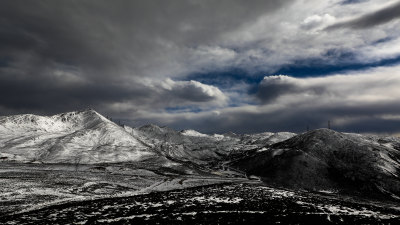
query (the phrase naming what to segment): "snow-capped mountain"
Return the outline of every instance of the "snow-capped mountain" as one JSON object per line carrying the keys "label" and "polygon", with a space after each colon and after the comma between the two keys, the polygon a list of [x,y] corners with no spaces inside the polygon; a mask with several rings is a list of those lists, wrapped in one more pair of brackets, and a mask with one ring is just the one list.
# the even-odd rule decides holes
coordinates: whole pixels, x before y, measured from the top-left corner
{"label": "snow-capped mountain", "polygon": [[112,122],[93,110],[87,110],[85,111],[64,113],[48,117],[28,114],[3,117],[0,117],[0,155],[4,159],[23,161],[85,163],[94,163],[124,161],[136,161],[156,155],[149,148],[127,132],[121,127]]}
{"label": "snow-capped mountain", "polygon": [[373,195],[388,194],[397,198],[400,194],[400,139],[392,137],[366,136],[355,134],[342,133],[327,129],[319,129],[298,135],[284,141],[274,144],[263,150],[256,151],[253,155],[232,163],[232,166],[261,177],[266,182],[293,188],[301,188],[315,190],[326,190]]}

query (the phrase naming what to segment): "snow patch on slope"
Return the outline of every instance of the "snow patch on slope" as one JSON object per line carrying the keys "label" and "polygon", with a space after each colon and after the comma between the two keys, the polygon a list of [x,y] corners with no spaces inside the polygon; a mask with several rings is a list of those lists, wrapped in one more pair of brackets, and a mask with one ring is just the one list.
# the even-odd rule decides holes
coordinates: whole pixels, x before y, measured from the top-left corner
{"label": "snow patch on slope", "polygon": [[205,134],[198,132],[194,130],[185,130],[181,132],[182,134],[186,136],[199,137],[210,137],[206,134]]}

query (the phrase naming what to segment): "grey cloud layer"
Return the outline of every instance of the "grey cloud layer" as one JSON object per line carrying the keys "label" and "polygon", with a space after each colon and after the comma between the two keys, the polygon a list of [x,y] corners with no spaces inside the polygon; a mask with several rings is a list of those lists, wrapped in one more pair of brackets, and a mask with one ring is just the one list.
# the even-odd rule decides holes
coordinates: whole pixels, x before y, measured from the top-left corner
{"label": "grey cloud layer", "polygon": [[[333,128],[339,130],[357,132],[377,132],[400,133],[400,88],[400,79],[399,66],[392,68],[383,68],[357,73],[316,78],[295,78],[283,75],[265,77],[259,87],[259,91],[256,97],[264,104],[226,108],[217,112],[213,112],[198,114],[185,113],[177,115],[151,115],[152,119],[156,120],[163,124],[172,125],[179,128],[196,127],[204,132],[222,132],[229,130],[240,132],[259,132],[267,130],[276,131],[284,131],[282,130],[301,132],[308,126],[312,129],[328,126],[326,121],[330,120]],[[215,125],[211,128],[209,124]]]}
{"label": "grey cloud layer", "polygon": [[[234,52],[214,45],[215,40],[223,33],[236,28],[247,22],[255,19],[265,13],[271,12],[288,2],[279,0],[265,1],[195,1],[122,1],[97,1],[87,0],[81,1],[51,0],[29,1],[12,0],[0,2],[0,64],[2,93],[0,106],[8,112],[41,112],[50,113],[88,106],[97,107],[119,103],[134,105],[139,108],[152,108],[156,110],[166,106],[180,105],[224,101],[224,96],[217,88],[194,82],[176,82],[168,90],[154,84],[161,84],[167,77],[178,78],[186,75],[191,71],[198,71],[210,67],[210,63],[223,64],[225,58],[234,56]],[[151,79],[150,85],[142,79]]]}
{"label": "grey cloud layer", "polygon": [[[283,66],[318,58],[325,64],[332,65],[345,62],[339,54],[326,54],[334,52],[351,52],[355,63],[373,62],[400,56],[400,32],[393,28],[400,24],[397,19],[399,4],[376,11],[376,5],[380,5],[386,0],[358,1],[363,7],[356,7],[341,0],[328,1],[312,0],[307,1],[291,0],[222,0],[218,1],[206,0],[109,1],[103,0],[40,0],[36,1],[6,0],[0,2],[0,114],[25,113],[38,113],[49,114],[89,107],[107,115],[133,121],[151,122],[170,125],[174,127],[198,128],[208,132],[234,130],[243,132],[269,130],[298,130],[306,123],[320,124],[338,114],[343,127],[374,115],[385,121],[396,113],[390,107],[389,93],[399,95],[391,89],[379,89],[392,84],[382,83],[382,79],[374,79],[369,83],[344,80],[333,87],[326,84],[334,80],[324,81],[292,78],[287,76],[269,77],[262,81],[256,95],[248,94],[252,84],[238,83],[230,87],[219,88],[213,84],[205,84],[187,79],[192,73],[212,74],[239,67],[251,75],[267,71],[270,75]],[[338,19],[353,14],[363,16],[345,23],[337,23]],[[331,25],[344,26],[352,29],[323,30]],[[373,26],[382,24],[374,29],[353,29]],[[379,113],[373,107],[382,103]],[[371,90],[363,93],[357,95],[357,90]],[[383,101],[373,100],[380,96]],[[170,113],[169,108],[178,110]]]}
{"label": "grey cloud layer", "polygon": [[345,22],[341,22],[328,27],[327,29],[334,29],[346,27],[349,28],[363,29],[372,27],[389,22],[395,19],[399,19],[400,17],[400,2],[397,2],[379,10]]}
{"label": "grey cloud layer", "polygon": [[[108,112],[123,109],[134,111],[140,109],[155,110],[159,110],[165,107],[171,107],[185,105],[195,105],[199,106],[208,105],[224,105],[227,97],[216,87],[199,83],[195,81],[184,81],[176,82],[169,79],[161,82],[153,82],[149,84],[144,84],[132,83],[128,84],[120,83],[105,83],[82,80],[79,78],[64,72],[60,73],[56,78],[48,79],[47,74],[27,77],[18,81],[18,75],[0,76],[0,101],[2,106],[6,109],[14,109],[26,113],[32,113],[32,112],[49,114],[67,110],[68,109],[78,109],[90,107],[96,108],[101,112],[107,112],[107,104],[112,104],[118,103],[118,109],[108,108]],[[5,69],[0,69],[1,74]]]}
{"label": "grey cloud layer", "polygon": [[100,76],[89,72],[107,72],[113,74],[104,74],[102,78],[127,75],[132,76],[152,76],[154,71],[149,67],[163,67],[168,68],[180,63],[183,58],[172,58],[167,56],[182,56],[175,54],[183,50],[186,46],[190,48],[202,44],[212,44],[214,39],[220,34],[235,28],[248,21],[257,18],[260,14],[272,11],[287,1],[270,1],[141,1],[86,1],[18,1],[2,1],[0,11],[2,20],[0,33],[2,38],[0,48],[3,52],[7,54],[8,60],[17,60],[28,52],[34,57],[44,61],[53,61],[63,64],[77,66],[85,71],[86,76]]}

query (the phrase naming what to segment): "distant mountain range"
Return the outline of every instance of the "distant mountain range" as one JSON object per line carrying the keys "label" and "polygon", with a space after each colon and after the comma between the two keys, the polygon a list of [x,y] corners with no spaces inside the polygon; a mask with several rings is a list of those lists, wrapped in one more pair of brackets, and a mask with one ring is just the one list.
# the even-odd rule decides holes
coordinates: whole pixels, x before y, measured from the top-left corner
{"label": "distant mountain range", "polygon": [[170,128],[148,125],[136,128],[118,125],[93,110],[86,110],[59,114],[50,117],[27,114],[0,117],[0,162],[47,163],[97,164],[112,163],[132,163],[140,165],[171,169],[173,171],[186,174],[200,172],[219,174],[226,170],[236,171],[249,176],[258,176],[263,182],[291,188],[365,195],[376,197],[383,195],[398,198],[400,194],[400,138],[342,133],[327,129],[320,129],[296,135],[288,132],[251,134],[240,135],[232,133],[207,135],[193,130],[176,131]]}
{"label": "distant mountain range", "polygon": [[145,160],[149,158],[165,156],[178,160],[186,160],[201,163],[211,160],[220,159],[234,151],[250,149],[284,140],[296,134],[290,133],[267,133],[252,135],[236,135],[230,134],[222,135],[216,134],[212,135],[202,134],[193,130],[176,131],[170,128],[151,125],[134,128],[127,126],[120,126],[93,110],[87,110],[58,114],[50,117],[27,114],[0,117],[0,157],[5,161],[56,163],[74,163],[78,162],[83,164],[129,162]]}

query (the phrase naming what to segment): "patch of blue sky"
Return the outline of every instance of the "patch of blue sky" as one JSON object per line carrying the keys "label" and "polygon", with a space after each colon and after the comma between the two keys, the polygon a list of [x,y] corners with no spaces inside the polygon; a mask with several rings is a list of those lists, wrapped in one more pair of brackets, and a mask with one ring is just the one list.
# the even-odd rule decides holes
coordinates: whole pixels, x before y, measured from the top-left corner
{"label": "patch of blue sky", "polygon": [[345,73],[349,71],[356,71],[369,69],[374,67],[387,66],[393,66],[400,63],[400,55],[394,58],[380,60],[375,62],[371,62],[365,63],[354,60],[353,54],[349,52],[342,52],[335,50],[330,50],[321,58],[317,58],[298,60],[290,64],[284,65],[278,70],[273,72],[269,71],[261,71],[256,73],[250,74],[243,69],[235,68],[223,71],[191,74],[187,79],[198,81],[205,84],[216,86],[222,90],[228,89],[238,82],[243,82],[248,84],[248,89],[243,91],[249,94],[256,93],[258,85],[265,76],[272,75],[286,75],[296,77],[310,77],[323,76],[341,73]]}
{"label": "patch of blue sky", "polygon": [[188,112],[193,113],[198,113],[203,111],[200,107],[190,106],[175,106],[173,107],[166,107],[165,110],[168,113],[184,113]]}
{"label": "patch of blue sky", "polygon": [[253,100],[254,101],[244,101],[240,100],[240,101],[231,100],[229,104],[227,106],[230,108],[240,107],[246,105],[251,105],[255,106],[260,104],[259,103]]}
{"label": "patch of blue sky", "polygon": [[323,76],[335,74],[340,73],[345,73],[349,71],[356,71],[365,70],[376,67],[388,66],[392,66],[400,64],[400,54],[397,57],[371,62],[366,63],[354,61],[345,62],[347,61],[341,61],[341,63],[328,64],[319,59],[308,59],[295,62],[295,63],[284,66],[275,73],[277,74],[282,74],[295,77],[310,77]]}
{"label": "patch of blue sky", "polygon": [[375,41],[370,44],[372,45],[376,45],[386,42],[388,42],[394,39],[393,37],[389,36],[388,37],[382,38]]}
{"label": "patch of blue sky", "polygon": [[343,0],[340,4],[344,5],[349,4],[355,4],[365,2],[369,0]]}

